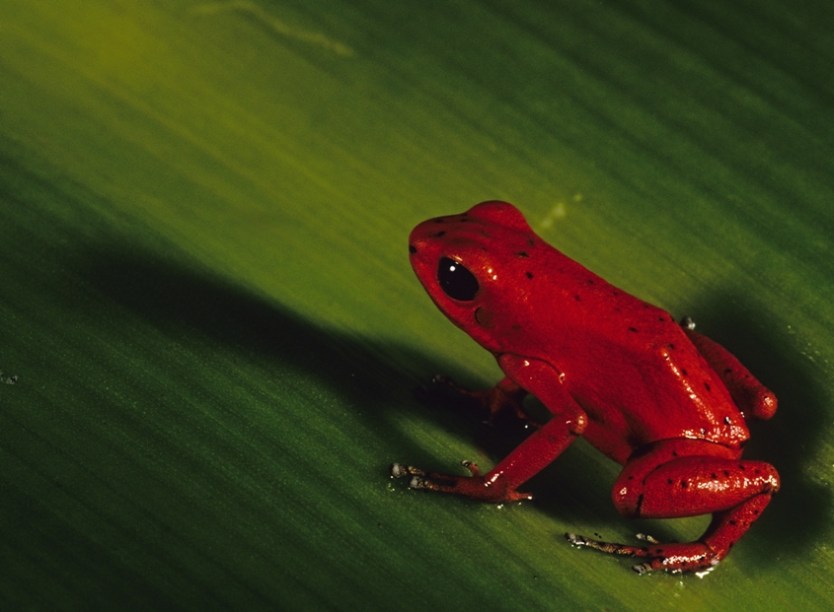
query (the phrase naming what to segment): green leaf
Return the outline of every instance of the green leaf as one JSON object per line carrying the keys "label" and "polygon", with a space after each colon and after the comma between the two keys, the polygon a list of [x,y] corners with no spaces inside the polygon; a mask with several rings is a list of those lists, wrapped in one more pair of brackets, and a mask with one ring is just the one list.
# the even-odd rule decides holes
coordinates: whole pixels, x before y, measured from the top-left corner
{"label": "green leaf", "polygon": [[[0,412],[0,600],[4,608],[552,609],[673,608],[825,609],[831,606],[834,349],[834,215],[834,97],[830,6],[824,3],[732,2],[343,2],[56,2],[0,3]],[[618,468],[581,441],[531,483],[536,502],[500,507],[409,491],[386,477],[392,460],[448,470],[464,457],[488,466],[500,456],[479,448],[477,422],[416,401],[411,392],[437,371],[486,387],[500,375],[491,358],[433,308],[408,267],[405,237],[418,221],[500,197],[517,203],[542,237],[623,288],[683,316],[732,349],[781,399],[775,419],[755,425],[748,455],[775,463],[784,488],[729,558],[710,576],[633,575],[627,561],[572,549],[561,537],[568,530],[628,541],[638,530],[673,539],[697,537],[705,519],[629,523],[614,511],[608,494]]]}

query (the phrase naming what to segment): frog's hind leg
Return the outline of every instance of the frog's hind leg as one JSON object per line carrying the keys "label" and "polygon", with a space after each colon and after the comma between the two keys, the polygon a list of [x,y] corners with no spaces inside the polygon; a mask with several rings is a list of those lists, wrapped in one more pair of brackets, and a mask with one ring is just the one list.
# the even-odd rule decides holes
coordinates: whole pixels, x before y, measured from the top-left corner
{"label": "frog's hind leg", "polygon": [[631,567],[638,575],[660,570],[674,572],[707,571],[715,566],[728,554],[735,542],[740,539],[769,503],[771,498],[771,493],[763,493],[754,496],[731,510],[715,513],[709,528],[698,541],[689,543],[663,543],[643,534],[638,534],[637,538],[648,542],[644,545],[632,545],[601,541],[570,533],[565,534],[566,539],[575,546],[588,548],[609,554],[645,559],[645,561]]}
{"label": "frog's hind leg", "polygon": [[702,334],[695,331],[695,323],[690,318],[686,318],[680,323],[690,340],[722,380],[730,393],[734,401],[745,416],[751,415],[760,419],[770,419],[777,410],[777,400],[775,394],[761,384],[745,366],[729,351],[717,342]]}
{"label": "frog's hind leg", "polygon": [[765,462],[740,460],[735,451],[712,443],[693,440],[674,440],[656,443],[648,451],[628,463],[615,484],[612,496],[616,507],[625,516],[636,518],[670,518],[713,513],[713,520],[705,533],[696,542],[667,544],[651,541],[644,545],[613,544],[569,534],[568,539],[574,544],[613,554],[642,558],[646,561],[633,568],[640,573],[654,570],[687,571],[705,570],[713,566],[726,556],[736,541],[742,537],[770,501],[772,494],[779,489],[779,477],[775,469]]}

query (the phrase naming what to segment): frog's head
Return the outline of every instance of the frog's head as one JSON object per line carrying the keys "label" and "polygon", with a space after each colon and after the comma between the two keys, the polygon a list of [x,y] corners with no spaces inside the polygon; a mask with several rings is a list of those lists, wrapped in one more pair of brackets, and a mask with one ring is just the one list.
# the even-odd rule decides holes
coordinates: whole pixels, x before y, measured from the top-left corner
{"label": "frog's head", "polygon": [[533,232],[520,212],[511,203],[490,201],[478,204],[465,213],[431,219],[418,225],[410,235],[409,247],[412,267],[431,298],[446,316],[483,346],[496,354],[513,350],[513,339],[523,333],[521,322],[525,319],[533,275],[529,270],[537,249],[544,245]]}

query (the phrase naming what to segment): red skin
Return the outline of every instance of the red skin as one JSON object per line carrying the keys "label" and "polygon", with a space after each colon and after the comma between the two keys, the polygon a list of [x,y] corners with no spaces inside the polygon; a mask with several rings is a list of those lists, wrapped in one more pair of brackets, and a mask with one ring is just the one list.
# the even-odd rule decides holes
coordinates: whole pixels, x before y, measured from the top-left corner
{"label": "red skin", "polygon": [[[633,546],[607,543],[567,534],[573,544],[645,559],[635,570],[695,571],[712,567],[725,556],[779,489],[779,475],[769,463],[741,459],[742,446],[750,436],[744,417],[770,418],[776,410],[776,397],[760,383],[723,347],[687,326],[683,328],[666,312],[623,292],[544,242],[531,229],[518,210],[504,202],[484,202],[461,214],[433,219],[416,226],[410,237],[411,265],[433,301],[449,319],[495,356],[506,377],[489,392],[469,392],[482,400],[492,413],[508,407],[520,415],[523,396],[533,394],[553,415],[486,475],[469,463],[470,477],[429,472],[396,463],[392,468],[393,477],[411,476],[411,487],[458,494],[491,502],[531,499],[518,488],[552,461],[579,435],[624,467],[612,490],[612,499],[619,512],[628,517],[664,518],[711,514],[715,517],[705,534],[695,542]],[[478,280],[474,288],[446,291],[438,278],[441,257],[466,269]]]}

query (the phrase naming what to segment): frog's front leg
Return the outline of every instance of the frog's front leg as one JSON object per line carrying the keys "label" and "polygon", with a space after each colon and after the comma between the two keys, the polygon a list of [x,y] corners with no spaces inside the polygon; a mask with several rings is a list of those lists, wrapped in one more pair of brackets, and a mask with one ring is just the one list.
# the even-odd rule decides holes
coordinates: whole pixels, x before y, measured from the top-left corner
{"label": "frog's front leg", "polygon": [[681,323],[686,334],[701,354],[720,377],[730,393],[734,401],[744,415],[751,415],[761,419],[769,419],[774,415],[777,409],[777,399],[774,393],[768,389],[729,351],[719,343],[696,331],[694,321],[687,317]]}
{"label": "frog's front leg", "polygon": [[529,494],[518,491],[518,487],[531,478],[554,460],[584,430],[587,420],[585,413],[572,399],[562,387],[562,378],[546,364],[514,357],[499,360],[502,366],[519,388],[523,387],[532,392],[554,413],[551,419],[528,437],[489,472],[482,475],[475,464],[464,462],[464,466],[471,472],[471,476],[459,476],[434,472],[428,472],[416,467],[396,463],[391,466],[391,476],[395,478],[410,477],[410,488],[458,494],[478,500],[498,502],[531,499]]}
{"label": "frog's front leg", "polygon": [[780,486],[779,475],[772,466],[764,462],[741,460],[737,451],[712,443],[694,440],[670,440],[657,443],[647,452],[626,465],[614,486],[612,496],[616,507],[625,516],[638,518],[672,518],[713,513],[713,519],[707,530],[697,541],[689,543],[662,543],[652,541],[643,546],[608,543],[571,534],[565,534],[571,543],[613,554],[637,557],[646,560],[633,568],[639,573],[655,570],[692,571],[708,569],[723,559],[761,513]]}
{"label": "frog's front leg", "polygon": [[471,472],[471,476],[461,476],[425,471],[415,467],[396,463],[391,466],[391,476],[395,478],[410,477],[409,488],[456,494],[483,501],[504,502],[532,499],[530,494],[517,491],[519,487],[553,461],[573,440],[579,432],[576,427],[577,419],[554,417],[520,444],[492,470],[482,475],[476,465],[470,462],[462,463]]}

